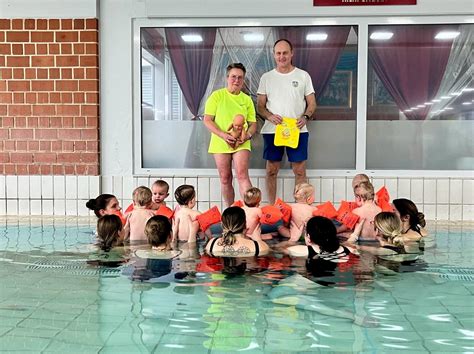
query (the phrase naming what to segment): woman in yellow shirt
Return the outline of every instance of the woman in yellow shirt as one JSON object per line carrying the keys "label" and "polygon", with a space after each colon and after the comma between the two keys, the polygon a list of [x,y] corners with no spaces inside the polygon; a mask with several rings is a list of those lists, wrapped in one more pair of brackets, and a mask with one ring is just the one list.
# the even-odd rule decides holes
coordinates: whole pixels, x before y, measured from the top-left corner
{"label": "woman in yellow shirt", "polygon": [[[239,190],[242,197],[247,190],[252,187],[248,173],[248,167],[251,147],[250,140],[257,128],[254,104],[249,96],[241,91],[244,84],[246,70],[242,63],[232,63],[227,68],[227,87],[213,92],[206,102],[204,116],[204,124],[211,133],[211,138],[208,152],[213,154],[219,174],[222,194],[227,207],[234,202],[235,193],[232,184],[232,162],[234,165],[239,186]],[[234,119],[237,115],[242,115],[245,119],[244,128],[245,133],[240,137],[236,138],[230,133]]]}

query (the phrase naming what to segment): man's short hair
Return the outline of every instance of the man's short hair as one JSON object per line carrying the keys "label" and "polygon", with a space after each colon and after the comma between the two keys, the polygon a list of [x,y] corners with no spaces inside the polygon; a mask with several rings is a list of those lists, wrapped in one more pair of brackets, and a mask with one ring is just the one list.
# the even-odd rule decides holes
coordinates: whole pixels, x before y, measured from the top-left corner
{"label": "man's short hair", "polygon": [[291,42],[288,39],[282,38],[280,39],[279,39],[274,43],[273,47],[273,51],[275,50],[275,46],[279,43],[284,41],[284,42],[288,43],[289,46],[291,51],[293,51],[293,46]]}
{"label": "man's short hair", "polygon": [[228,75],[231,69],[237,68],[238,69],[242,70],[244,74],[246,74],[246,70],[245,66],[241,63],[232,63],[228,65],[226,69],[226,74]]}

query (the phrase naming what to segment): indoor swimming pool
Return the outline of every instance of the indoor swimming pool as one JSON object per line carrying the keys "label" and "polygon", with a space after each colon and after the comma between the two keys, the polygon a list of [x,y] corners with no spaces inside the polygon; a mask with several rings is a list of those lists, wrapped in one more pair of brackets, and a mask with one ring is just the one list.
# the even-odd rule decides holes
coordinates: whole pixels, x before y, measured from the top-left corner
{"label": "indoor swimming pool", "polygon": [[444,223],[427,223],[432,237],[425,243],[423,253],[404,263],[378,258],[364,253],[351,265],[341,265],[333,277],[316,278],[309,274],[303,261],[277,253],[265,257],[241,259],[224,259],[201,256],[199,250],[185,250],[179,259],[168,263],[156,259],[146,260],[126,251],[106,255],[97,253],[93,247],[96,218],[26,218],[2,218],[0,232],[0,351],[83,353],[213,353],[232,352],[255,353],[350,352],[373,353],[377,352],[444,353],[474,351],[474,262],[473,258],[474,224]]}

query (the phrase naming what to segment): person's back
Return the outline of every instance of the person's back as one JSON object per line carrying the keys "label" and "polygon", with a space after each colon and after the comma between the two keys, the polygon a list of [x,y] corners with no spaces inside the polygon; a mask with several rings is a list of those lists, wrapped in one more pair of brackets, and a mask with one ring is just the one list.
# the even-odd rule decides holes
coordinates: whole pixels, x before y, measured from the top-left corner
{"label": "person's back", "polygon": [[[374,188],[370,182],[361,182],[355,189],[356,199],[360,206],[352,211],[361,218],[355,229],[359,240],[376,240],[376,235],[377,233],[374,229],[374,222],[375,216],[381,212],[381,208],[376,205],[374,199]],[[358,225],[362,223],[362,225]]]}
{"label": "person's back", "polygon": [[199,224],[196,218],[200,213],[199,211],[191,209],[196,205],[195,196],[195,191],[193,186],[187,185],[182,185],[175,190],[175,198],[180,206],[180,207],[175,213],[173,217],[173,241],[177,241],[196,242],[196,236],[199,230]]}
{"label": "person's back", "polygon": [[126,223],[125,227],[128,232],[129,230],[129,239],[131,243],[136,243],[147,242],[145,234],[145,227],[147,222],[155,213],[151,210],[152,198],[152,193],[150,189],[146,187],[142,186],[135,189],[133,193],[133,198],[134,208],[131,212],[127,214],[126,219]]}
{"label": "person's back", "polygon": [[245,205],[242,207],[245,212],[246,218],[246,236],[251,238],[254,240],[261,240],[261,228],[260,219],[262,215],[261,207],[260,209],[259,205],[261,198],[261,191],[255,187],[251,187],[244,195],[244,201]]}

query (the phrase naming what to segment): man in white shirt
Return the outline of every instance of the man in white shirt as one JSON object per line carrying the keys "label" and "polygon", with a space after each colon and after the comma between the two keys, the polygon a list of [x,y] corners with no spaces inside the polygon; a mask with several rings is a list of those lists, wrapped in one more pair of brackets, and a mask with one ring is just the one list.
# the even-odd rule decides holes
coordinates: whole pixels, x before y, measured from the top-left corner
{"label": "man in white shirt", "polygon": [[[295,185],[307,181],[306,174],[306,162],[308,154],[308,145],[309,135],[306,124],[316,110],[316,100],[310,75],[305,71],[293,66],[292,62],[293,52],[292,44],[287,39],[280,39],[274,43],[273,49],[276,68],[262,75],[258,89],[257,108],[258,114],[266,120],[261,132],[264,142],[264,158],[267,162],[266,167],[266,184],[269,201],[272,205],[276,198],[276,182],[285,148],[295,176]],[[282,117],[295,118],[300,131],[299,144],[295,149],[288,147],[274,146],[275,127],[282,122]]]}

